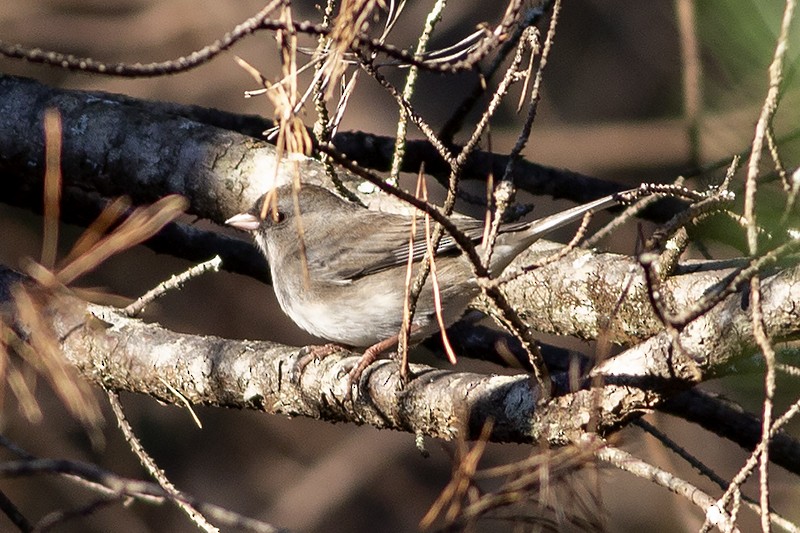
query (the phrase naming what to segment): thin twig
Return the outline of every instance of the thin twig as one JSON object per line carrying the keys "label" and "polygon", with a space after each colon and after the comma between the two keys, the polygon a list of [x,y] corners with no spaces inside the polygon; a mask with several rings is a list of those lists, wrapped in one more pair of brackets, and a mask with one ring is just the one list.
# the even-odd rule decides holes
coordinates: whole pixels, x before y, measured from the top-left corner
{"label": "thin twig", "polygon": [[117,393],[106,388],[107,396],[120,428],[131,449],[139,459],[141,463],[170,497],[173,502],[202,530],[208,533],[218,533],[219,529],[210,524],[200,511],[191,504],[187,502],[185,497],[169,480],[163,472],[145,450],[126,418]]}
{"label": "thin twig", "polygon": [[140,297],[134,302],[124,308],[123,312],[130,317],[135,317],[142,313],[146,306],[165,294],[170,290],[180,290],[186,282],[207,272],[211,271],[218,272],[222,262],[220,256],[216,256],[205,262],[195,266],[176,276],[172,276],[167,280],[161,283]]}
{"label": "thin twig", "polygon": [[[678,444],[666,434],[648,422],[642,419],[638,419],[633,423],[659,441],[667,448],[675,453],[701,474],[709,479],[716,484],[722,489],[726,489],[729,484],[725,480],[700,460]],[[771,510],[770,515],[771,522],[787,531],[794,533],[800,530],[797,526],[785,518],[772,511]],[[760,513],[759,503],[751,498],[744,496],[743,500],[750,509],[757,513]]]}
{"label": "thin twig", "polygon": [[596,453],[597,458],[633,475],[653,482],[688,500],[701,510],[708,521],[723,531],[739,531],[722,506],[706,493],[688,482],[666,471],[639,459],[627,452],[618,448],[610,446],[606,446],[599,449]]}

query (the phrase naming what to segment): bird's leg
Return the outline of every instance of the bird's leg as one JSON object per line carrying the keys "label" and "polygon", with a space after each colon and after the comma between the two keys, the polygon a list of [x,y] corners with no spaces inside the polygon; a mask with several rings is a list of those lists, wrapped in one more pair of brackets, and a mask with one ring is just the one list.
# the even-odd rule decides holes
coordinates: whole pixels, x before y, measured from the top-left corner
{"label": "bird's leg", "polygon": [[332,354],[345,349],[345,347],[339,344],[333,343],[329,343],[324,345],[314,345],[305,347],[301,349],[301,354],[294,368],[294,375],[299,379],[307,365],[313,361],[321,360]]}
{"label": "bird's leg", "polygon": [[[349,372],[348,391],[345,399],[351,399],[353,385],[358,383],[365,369],[377,359],[379,355],[388,349],[398,344],[399,340],[399,334],[398,334],[377,343],[371,346],[367,349],[359,360],[357,365]],[[401,372],[404,386],[408,379],[407,373],[401,368]],[[415,325],[411,327],[411,334],[420,328],[419,326]]]}
{"label": "bird's leg", "polygon": [[345,399],[351,399],[353,384],[357,385],[365,369],[377,359],[379,355],[399,342],[399,335],[396,335],[379,342],[369,347],[363,354],[354,368],[350,371],[348,381],[348,389]]}

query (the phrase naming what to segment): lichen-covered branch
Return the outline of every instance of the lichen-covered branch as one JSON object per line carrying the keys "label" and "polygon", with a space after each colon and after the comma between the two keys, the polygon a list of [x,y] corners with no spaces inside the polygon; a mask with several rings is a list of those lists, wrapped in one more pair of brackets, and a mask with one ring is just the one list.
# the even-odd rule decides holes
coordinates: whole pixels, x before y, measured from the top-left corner
{"label": "lichen-covered branch", "polygon": [[[112,389],[147,394],[169,403],[181,403],[174,390],[192,403],[262,410],[270,413],[342,421],[425,434],[447,439],[459,436],[475,438],[487,419],[494,419],[493,441],[529,442],[546,440],[555,445],[573,441],[590,427],[606,435],[679,392],[705,380],[754,348],[748,318],[739,305],[740,295],[736,295],[686,329],[680,340],[687,353],[676,351],[669,336],[662,333],[604,362],[593,370],[594,385],[580,391],[564,393],[545,404],[538,404],[539,392],[527,375],[497,376],[445,371],[414,365],[415,379],[401,390],[396,365],[385,361],[373,365],[365,374],[353,402],[345,401],[348,367],[356,361],[354,354],[341,353],[309,365],[298,380],[293,373],[299,349],[264,341],[242,341],[178,333],[128,317],[113,308],[86,303],[68,292],[31,287],[43,315],[61,340],[62,351],[84,377]],[[771,333],[777,337],[796,337],[800,297],[799,269],[791,269],[764,279],[764,309]],[[10,302],[10,286],[20,282],[20,276],[5,268],[0,273],[0,294],[5,295],[4,320],[15,323]]]}

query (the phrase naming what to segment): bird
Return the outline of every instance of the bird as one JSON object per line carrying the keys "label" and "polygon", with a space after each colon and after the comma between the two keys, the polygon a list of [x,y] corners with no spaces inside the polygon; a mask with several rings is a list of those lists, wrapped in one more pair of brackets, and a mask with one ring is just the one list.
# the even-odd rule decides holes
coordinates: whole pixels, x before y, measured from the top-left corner
{"label": "bird", "polygon": [[[409,253],[412,257],[414,277],[427,248],[424,222],[418,218],[412,248],[409,244],[414,216],[371,210],[341,198],[323,187],[303,183],[297,191],[290,185],[283,185],[261,196],[249,211],[235,215],[226,221],[228,225],[251,234],[269,265],[273,287],[280,307],[299,327],[317,337],[342,346],[367,349],[364,355],[382,351],[396,342],[402,324]],[[488,270],[493,278],[500,275],[513,259],[545,234],[580,219],[586,214],[624,203],[625,192],[607,196],[534,221],[501,223]],[[445,235],[438,246],[435,257],[442,321],[447,327],[459,319],[480,289],[469,260],[450,235]],[[420,342],[440,329],[431,281],[429,275],[417,302],[410,334],[411,342]],[[483,254],[482,240],[486,221],[456,214],[450,217],[455,226],[474,243],[479,254]]]}

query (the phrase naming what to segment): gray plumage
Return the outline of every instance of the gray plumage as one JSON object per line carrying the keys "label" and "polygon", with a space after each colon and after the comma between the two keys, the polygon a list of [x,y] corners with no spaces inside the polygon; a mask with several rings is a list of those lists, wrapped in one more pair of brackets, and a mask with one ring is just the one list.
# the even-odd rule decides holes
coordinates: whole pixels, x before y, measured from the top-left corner
{"label": "gray plumage", "polygon": [[[263,220],[261,214],[264,198],[260,198],[249,212],[237,215],[226,221],[229,225],[250,232],[269,263],[274,290],[281,308],[301,328],[322,339],[355,347],[368,347],[397,335],[401,327],[412,217],[369,210],[341,199],[324,188],[307,184],[302,186],[297,196],[297,212],[291,186],[277,188],[277,218],[269,211]],[[499,275],[515,257],[548,232],[580,219],[588,212],[594,212],[618,204],[617,195],[611,195],[532,222],[502,224],[489,267],[493,276]],[[445,235],[437,249],[436,264],[444,321],[448,326],[456,321],[479,291],[469,262],[450,236]],[[417,301],[412,340],[421,340],[438,330],[430,276]],[[452,219],[458,228],[477,244],[481,241],[485,222],[456,214]],[[423,218],[418,217],[415,239],[413,277],[426,250]],[[302,240],[298,231],[302,225]]]}

